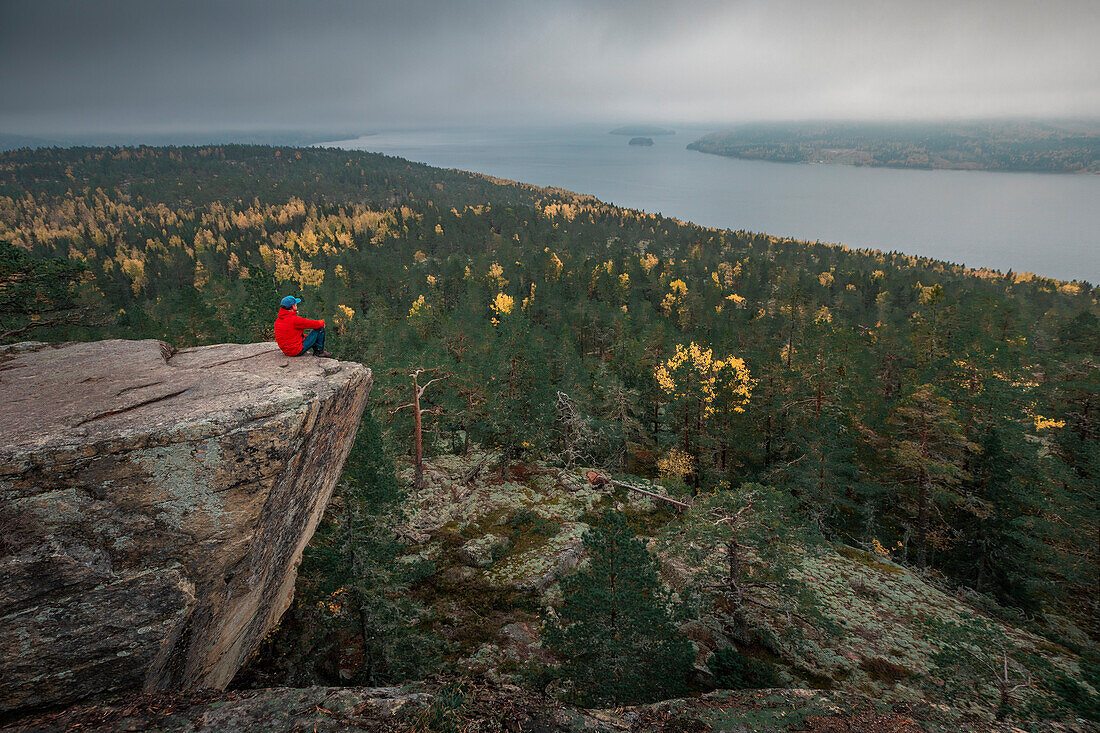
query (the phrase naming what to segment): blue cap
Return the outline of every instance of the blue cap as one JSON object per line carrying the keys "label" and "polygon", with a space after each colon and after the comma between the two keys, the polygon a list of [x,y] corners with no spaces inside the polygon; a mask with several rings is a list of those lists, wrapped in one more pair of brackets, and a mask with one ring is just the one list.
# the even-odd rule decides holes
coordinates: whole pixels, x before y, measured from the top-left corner
{"label": "blue cap", "polygon": [[285,309],[291,309],[297,304],[301,302],[301,299],[290,296],[285,296],[281,301],[281,307]]}

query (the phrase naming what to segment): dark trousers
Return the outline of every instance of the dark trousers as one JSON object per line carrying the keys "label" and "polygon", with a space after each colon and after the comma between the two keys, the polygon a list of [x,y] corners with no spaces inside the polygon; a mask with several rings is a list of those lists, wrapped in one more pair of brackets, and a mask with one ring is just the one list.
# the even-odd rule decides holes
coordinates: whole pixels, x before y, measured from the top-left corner
{"label": "dark trousers", "polygon": [[324,343],[325,331],[322,327],[321,329],[314,329],[304,338],[302,351],[299,354],[299,356],[304,355],[308,350],[313,349],[316,355],[320,353],[324,350]]}

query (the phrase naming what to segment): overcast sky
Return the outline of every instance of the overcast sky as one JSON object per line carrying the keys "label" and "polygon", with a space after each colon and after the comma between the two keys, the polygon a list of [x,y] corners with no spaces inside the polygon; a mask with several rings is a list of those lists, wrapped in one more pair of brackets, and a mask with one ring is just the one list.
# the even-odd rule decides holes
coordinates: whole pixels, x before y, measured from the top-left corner
{"label": "overcast sky", "polygon": [[1100,117],[1100,0],[909,0],[774,0],[653,2],[649,0],[452,0],[235,2],[0,0],[0,132],[40,135],[118,131],[170,132],[239,129],[342,129],[354,131],[420,126],[643,121],[714,124],[759,119],[853,118]]}

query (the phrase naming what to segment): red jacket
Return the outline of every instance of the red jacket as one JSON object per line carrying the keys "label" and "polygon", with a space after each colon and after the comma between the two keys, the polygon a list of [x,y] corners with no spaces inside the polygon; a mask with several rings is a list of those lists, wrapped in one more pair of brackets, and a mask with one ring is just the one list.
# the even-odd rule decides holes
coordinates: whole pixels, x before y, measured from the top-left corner
{"label": "red jacket", "polygon": [[325,320],[311,320],[300,317],[292,310],[280,308],[274,324],[275,340],[283,352],[291,357],[301,354],[303,342],[303,330],[325,328]]}

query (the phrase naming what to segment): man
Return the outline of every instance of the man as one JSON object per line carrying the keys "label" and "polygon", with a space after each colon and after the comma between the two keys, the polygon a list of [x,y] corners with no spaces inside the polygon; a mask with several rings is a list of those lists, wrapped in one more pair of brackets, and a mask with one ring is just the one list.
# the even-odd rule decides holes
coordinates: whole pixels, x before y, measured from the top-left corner
{"label": "man", "polygon": [[[291,296],[286,296],[281,301],[279,311],[274,324],[276,342],[284,353],[289,356],[301,356],[311,349],[317,357],[332,358],[332,354],[324,350],[325,320],[312,320],[303,318],[298,315],[298,304],[302,300]],[[303,335],[304,329],[312,329],[308,336]]]}

